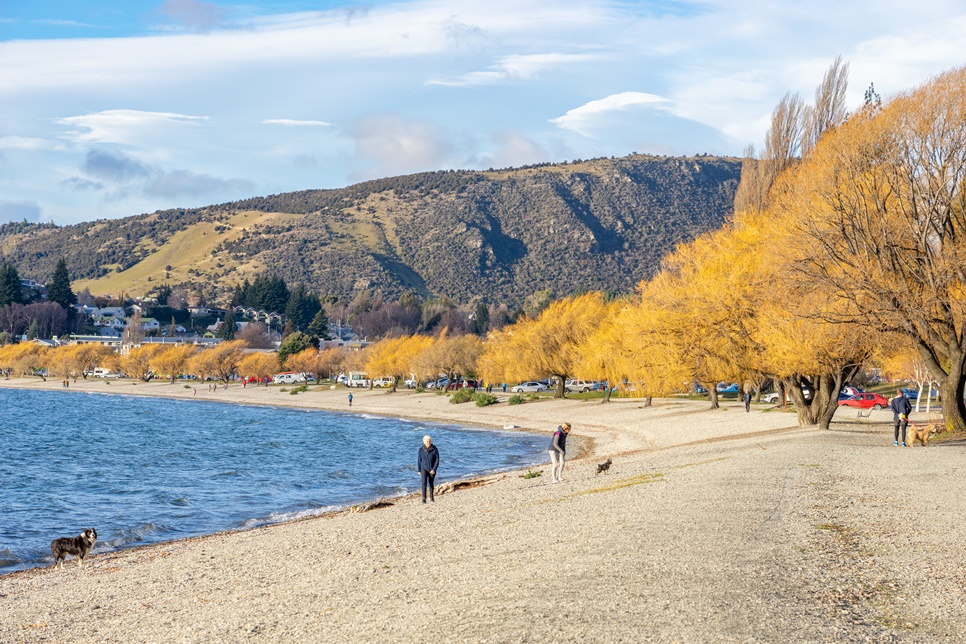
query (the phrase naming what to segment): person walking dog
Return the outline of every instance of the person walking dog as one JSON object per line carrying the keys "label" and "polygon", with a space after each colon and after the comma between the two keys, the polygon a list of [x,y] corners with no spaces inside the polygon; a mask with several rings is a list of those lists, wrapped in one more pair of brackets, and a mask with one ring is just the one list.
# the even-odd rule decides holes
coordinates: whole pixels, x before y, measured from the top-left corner
{"label": "person walking dog", "polygon": [[561,483],[565,465],[566,447],[567,437],[571,429],[570,423],[565,423],[559,426],[553,435],[549,451],[551,462],[552,483]]}
{"label": "person walking dog", "polygon": [[436,446],[432,444],[432,440],[431,436],[427,435],[423,437],[423,444],[418,451],[417,460],[417,469],[422,481],[422,503],[426,504],[427,496],[427,487],[429,494],[429,500],[434,503],[434,481],[439,463],[439,452]]}
{"label": "person walking dog", "polygon": [[901,446],[906,448],[906,433],[908,422],[908,417],[912,410],[910,401],[905,395],[900,388],[895,396],[890,403],[890,407],[894,414],[894,446],[900,445],[900,432],[901,434]]}

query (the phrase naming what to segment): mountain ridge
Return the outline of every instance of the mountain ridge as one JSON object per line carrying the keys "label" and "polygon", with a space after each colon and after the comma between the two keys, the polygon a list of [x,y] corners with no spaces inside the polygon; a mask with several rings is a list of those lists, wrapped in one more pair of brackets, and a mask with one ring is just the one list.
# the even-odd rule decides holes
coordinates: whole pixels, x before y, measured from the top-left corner
{"label": "mountain ridge", "polygon": [[656,271],[663,256],[677,244],[723,224],[730,215],[742,161],[725,157],[672,157],[633,155],[614,159],[608,158],[489,171],[451,170],[377,179],[338,189],[289,192],[193,209],[172,209],[111,220],[100,220],[65,226],[6,224],[0,227],[0,259],[13,263],[24,277],[45,280],[59,257],[65,256],[77,289],[88,288],[94,293],[141,295],[161,284],[184,285],[209,299],[218,299],[234,285],[261,272],[276,272],[290,283],[303,282],[322,294],[348,298],[362,290],[376,290],[391,298],[408,290],[465,301],[475,296],[516,303],[539,289],[559,296],[590,289],[626,292]]}

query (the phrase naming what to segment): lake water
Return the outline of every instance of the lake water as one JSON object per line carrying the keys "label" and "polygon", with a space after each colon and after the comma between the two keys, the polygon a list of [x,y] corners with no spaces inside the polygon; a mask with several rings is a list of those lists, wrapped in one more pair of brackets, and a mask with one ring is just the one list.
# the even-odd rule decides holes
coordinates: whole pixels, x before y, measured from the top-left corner
{"label": "lake water", "polygon": [[522,467],[545,460],[547,438],[523,433],[475,430],[456,426],[340,413],[102,394],[0,389],[0,573],[50,563],[49,541],[58,536],[76,536],[83,528],[96,527],[99,537],[94,552],[288,520],[360,502],[417,490],[416,456],[423,434],[431,434],[442,455],[437,484],[475,474]]}

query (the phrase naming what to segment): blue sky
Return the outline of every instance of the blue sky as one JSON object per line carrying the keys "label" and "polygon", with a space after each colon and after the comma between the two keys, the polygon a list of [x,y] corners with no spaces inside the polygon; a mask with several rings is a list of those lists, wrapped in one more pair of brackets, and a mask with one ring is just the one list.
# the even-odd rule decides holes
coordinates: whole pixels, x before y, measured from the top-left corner
{"label": "blue sky", "polygon": [[153,0],[0,2],[0,220],[54,221],[59,224],[208,204],[299,189],[339,187],[368,178],[443,168],[484,168],[643,152],[662,154],[739,154],[748,143],[760,145],[772,107],[786,91],[799,91],[808,101],[824,70],[839,53],[851,64],[849,105],[857,106],[871,81],[884,97],[922,82],[938,72],[966,63],[966,7],[957,1],[936,0],[915,4],[898,0],[785,2],[780,0],[608,1],[527,0],[354,2]]}

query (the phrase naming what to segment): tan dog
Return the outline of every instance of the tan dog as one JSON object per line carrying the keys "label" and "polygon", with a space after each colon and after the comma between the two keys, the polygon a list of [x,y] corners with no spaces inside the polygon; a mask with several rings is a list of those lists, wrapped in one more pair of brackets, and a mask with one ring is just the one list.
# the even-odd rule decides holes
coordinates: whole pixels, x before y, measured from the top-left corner
{"label": "tan dog", "polygon": [[910,430],[911,436],[909,442],[911,447],[918,439],[923,447],[927,445],[930,434],[937,433],[937,427],[933,424],[922,425],[910,423]]}

